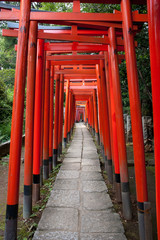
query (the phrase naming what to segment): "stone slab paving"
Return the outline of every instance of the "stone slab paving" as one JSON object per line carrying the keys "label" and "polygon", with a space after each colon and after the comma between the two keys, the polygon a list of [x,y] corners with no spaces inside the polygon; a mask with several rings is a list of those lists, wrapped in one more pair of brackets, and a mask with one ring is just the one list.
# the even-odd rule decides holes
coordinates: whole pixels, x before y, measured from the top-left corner
{"label": "stone slab paving", "polygon": [[123,227],[119,215],[115,212],[110,198],[108,194],[108,190],[101,174],[100,165],[96,148],[92,138],[86,127],[80,122],[76,127],[74,138],[69,148],[60,170],[58,174],[51,194],[38,226],[38,228],[34,235],[33,240],[109,240],[126,240]]}

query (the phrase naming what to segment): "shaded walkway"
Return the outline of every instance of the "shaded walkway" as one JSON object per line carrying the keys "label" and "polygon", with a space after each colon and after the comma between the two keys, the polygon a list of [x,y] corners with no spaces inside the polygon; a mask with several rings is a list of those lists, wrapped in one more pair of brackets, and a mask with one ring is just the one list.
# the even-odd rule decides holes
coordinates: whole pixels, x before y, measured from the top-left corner
{"label": "shaded walkway", "polygon": [[107,192],[107,188],[101,174],[101,171],[96,147],[88,130],[83,124],[79,123],[76,126],[74,137],[65,158],[58,175],[53,189],[45,210],[39,223],[38,228],[33,239],[35,240],[39,239],[54,240],[81,240],[109,240],[113,239],[120,240],[124,240],[127,238],[123,235],[124,230],[118,214],[114,212],[113,206],[110,198]]}

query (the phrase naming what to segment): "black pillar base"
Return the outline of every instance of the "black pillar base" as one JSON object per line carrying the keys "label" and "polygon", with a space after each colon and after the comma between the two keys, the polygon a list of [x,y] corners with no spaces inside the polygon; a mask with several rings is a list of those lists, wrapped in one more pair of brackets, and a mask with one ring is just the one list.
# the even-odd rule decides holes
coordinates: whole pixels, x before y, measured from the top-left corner
{"label": "black pillar base", "polygon": [[32,185],[24,185],[24,190],[23,205],[23,217],[24,219],[28,219],[30,216],[32,212]]}
{"label": "black pillar base", "polygon": [[64,148],[68,147],[67,146],[67,138],[64,138]]}
{"label": "black pillar base", "polygon": [[70,132],[68,132],[67,135],[67,143],[69,143],[70,139]]}
{"label": "black pillar base", "polygon": [[57,166],[58,158],[58,150],[57,149],[53,149],[53,168]]}
{"label": "black pillar base", "polygon": [[6,210],[6,216],[5,229],[4,240],[9,240],[9,239],[13,240],[17,239],[17,226],[18,210],[18,204],[14,205],[7,205]]}
{"label": "black pillar base", "polygon": [[40,169],[40,188],[43,184],[43,166],[41,166]]}
{"label": "black pillar base", "polygon": [[52,171],[52,167],[53,163],[52,164],[53,160],[53,157],[51,157],[53,156],[49,157],[49,173],[53,172]]}
{"label": "black pillar base", "polygon": [[108,165],[107,167],[108,171],[107,169],[108,173],[107,171],[109,181],[112,185],[113,183],[113,174],[112,163],[112,159],[108,159],[107,161]]}
{"label": "black pillar base", "polygon": [[35,203],[40,200],[40,174],[34,174],[33,177],[33,197],[32,195],[33,199],[34,204]]}
{"label": "black pillar base", "polygon": [[129,184],[129,182],[123,182],[121,183],[122,197],[122,203],[123,211],[123,215],[126,220],[131,220],[132,218],[131,204],[130,199]]}
{"label": "black pillar base", "polygon": [[62,141],[59,145],[59,157],[62,153]]}
{"label": "black pillar base", "polygon": [[44,180],[48,179],[49,177],[49,159],[45,159],[44,161],[43,159],[43,176]]}
{"label": "black pillar base", "polygon": [[120,203],[122,202],[121,187],[120,174],[116,174],[115,172],[115,184],[116,198],[117,202]]}

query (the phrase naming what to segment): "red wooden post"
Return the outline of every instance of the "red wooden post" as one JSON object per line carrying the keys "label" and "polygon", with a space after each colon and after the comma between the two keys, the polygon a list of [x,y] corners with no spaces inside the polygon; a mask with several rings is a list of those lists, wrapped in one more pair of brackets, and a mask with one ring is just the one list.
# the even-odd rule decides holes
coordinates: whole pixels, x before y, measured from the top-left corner
{"label": "red wooden post", "polygon": [[11,134],[10,155],[9,165],[8,188],[7,203],[6,214],[5,237],[5,239],[17,239],[17,220],[18,210],[19,188],[20,162],[21,158],[21,153],[22,131],[23,121],[24,103],[25,85],[27,66],[27,51],[28,45],[29,25],[31,0],[21,0],[20,13],[19,29],[18,36],[18,47],[17,51],[16,72],[15,78],[14,97],[13,101],[12,122]]}
{"label": "red wooden post", "polygon": [[90,117],[90,132],[92,135],[92,128],[93,122],[92,109],[91,98],[90,96],[89,103]]}
{"label": "red wooden post", "polygon": [[44,179],[48,179],[49,175],[49,119],[50,101],[50,61],[46,61],[45,74],[45,79],[44,96],[44,120],[43,139],[43,177]]}
{"label": "red wooden post", "polygon": [[84,120],[86,125],[87,119],[87,108],[85,104],[85,119]]}
{"label": "red wooden post", "polygon": [[69,113],[68,115],[69,101],[69,88],[70,82],[71,81],[67,80],[66,92],[66,96],[65,111],[65,115],[64,130],[64,146],[66,149],[67,139],[68,125],[68,117]]}
{"label": "red wooden post", "polygon": [[104,115],[103,102],[104,99],[103,98],[104,96],[102,94],[102,90],[104,86],[102,87],[101,83],[100,68],[98,64],[97,63],[96,68],[97,81],[98,93],[98,100],[99,110],[100,122],[99,120],[100,124],[100,133],[101,133],[100,135],[102,151],[104,160],[105,160],[105,156],[104,147],[106,147],[106,141],[105,130],[106,130],[105,126],[104,122],[105,123]]}
{"label": "red wooden post", "polygon": [[92,133],[92,113],[91,100],[91,96],[89,99],[89,106],[90,120],[90,133]]}
{"label": "red wooden post", "polygon": [[89,106],[88,104],[89,108],[89,130],[91,133],[91,126],[92,122],[91,115],[91,101],[89,97]]}
{"label": "red wooden post", "polygon": [[97,103],[97,98],[96,91],[94,88],[93,95],[93,99],[94,109],[94,113],[95,127],[95,134],[98,145],[99,143],[99,135],[98,122],[98,118]]}
{"label": "red wooden post", "polygon": [[73,102],[73,94],[71,90],[71,113],[70,126],[70,139],[71,141],[72,131],[72,120],[74,111]]}
{"label": "red wooden post", "polygon": [[73,133],[74,126],[75,120],[75,114],[76,106],[75,97],[73,95],[73,107],[74,109],[72,123],[72,135]]}
{"label": "red wooden post", "polygon": [[111,153],[110,134],[109,123],[108,107],[107,98],[106,81],[105,76],[105,72],[104,63],[101,59],[100,64],[100,68],[99,70],[101,74],[101,80],[100,78],[101,88],[102,101],[103,107],[103,113],[104,131],[104,137],[105,141],[104,143],[104,147],[105,153],[104,151],[105,157],[105,168],[108,174],[108,176],[109,180],[112,184],[113,180],[112,164]]}
{"label": "red wooden post", "polygon": [[55,75],[56,84],[55,99],[55,108],[54,125],[54,135],[53,152],[53,167],[56,167],[57,166],[58,156],[58,133],[59,117],[59,92],[60,80],[60,76],[56,74]]}
{"label": "red wooden post", "polygon": [[132,16],[130,0],[122,0],[121,5],[122,11],[123,29],[124,43],[126,60],[127,70],[128,84],[130,104],[131,119],[132,127],[133,144],[134,154],[135,169],[136,185],[137,197],[138,211],[139,227],[140,239],[145,239],[145,234],[146,228],[144,218],[144,203],[149,201],[148,200],[147,184],[146,173],[145,162],[144,147],[142,127],[140,98],[139,93],[138,78],[136,62],[135,48],[133,31]]}
{"label": "red wooden post", "polygon": [[112,162],[111,145],[110,132],[109,115],[108,100],[108,96],[106,82],[105,68],[104,61],[102,60],[100,60],[101,79],[101,80],[103,84],[104,88],[102,88],[104,107],[105,110],[104,115],[105,126],[106,144],[106,150],[105,157],[107,161],[106,162],[106,169],[108,173],[109,180],[112,184],[113,182],[113,175]]}
{"label": "red wooden post", "polygon": [[27,218],[31,215],[32,209],[32,183],[33,155],[33,139],[34,117],[34,108],[35,86],[35,82],[36,66],[36,62],[37,40],[37,27],[38,25],[36,21],[31,21],[30,24],[29,40],[28,51],[28,63],[27,80],[27,84],[26,105],[26,112],[25,133],[25,152],[24,173],[24,189],[23,210],[23,218]]}
{"label": "red wooden post", "polygon": [[64,94],[64,79],[62,73],[60,76],[60,89],[59,104],[59,126],[58,141],[58,149],[59,155],[62,154],[62,141],[63,125],[63,110]]}
{"label": "red wooden post", "polygon": [[[113,87],[111,83],[110,86],[110,97],[111,111],[111,115],[112,135],[112,157],[114,164],[115,180],[116,198],[118,202],[121,202],[122,200],[121,193],[121,189],[120,172],[119,158],[118,147],[117,129],[115,107],[115,105],[113,91]],[[110,76],[110,80],[111,82],[111,78]],[[123,214],[124,216],[124,211]]]}
{"label": "red wooden post", "polygon": [[68,116],[68,125],[67,130],[68,128],[67,135],[67,140],[69,143],[70,139],[70,129],[71,115],[71,111],[72,111],[71,107],[72,95],[71,90],[69,90],[69,103]]}
{"label": "red wooden post", "polygon": [[117,129],[118,149],[119,154],[120,170],[121,184],[122,194],[123,214],[125,219],[130,220],[132,217],[130,200],[129,191],[129,179],[128,175],[127,158],[126,148],[125,137],[124,123],[123,116],[123,111],[122,100],[121,91],[120,80],[118,64],[117,48],[116,43],[116,38],[115,29],[111,27],[109,30],[110,48],[109,55],[110,53],[110,61],[112,73],[112,79],[111,77],[112,84],[113,94],[115,109],[115,114]]}
{"label": "red wooden post", "polygon": [[[112,154],[111,158],[113,159],[115,176],[115,180],[116,198],[118,202],[119,202],[123,201],[121,199],[121,192],[120,175],[119,160],[118,149],[117,130],[115,112],[115,107],[113,95],[112,76],[111,72],[111,68],[110,63],[108,67],[108,63],[111,61],[108,61],[108,54],[106,51],[105,56],[105,62],[106,76],[107,94],[108,103],[109,115],[110,132],[111,144],[111,154]],[[108,48],[109,51],[110,47],[110,45]]]}
{"label": "red wooden post", "polygon": [[50,80],[50,104],[49,121],[49,172],[53,171],[52,170],[53,160],[53,120],[54,106],[53,102],[54,96],[54,66],[51,65]]}
{"label": "red wooden post", "polygon": [[93,96],[91,96],[91,107],[92,121],[92,135],[95,136],[95,125],[94,112],[94,107],[93,100]]}
{"label": "red wooden post", "polygon": [[33,201],[35,202],[39,200],[40,198],[40,169],[41,149],[41,137],[42,133],[41,129],[42,113],[42,94],[43,74],[43,66],[44,46],[44,40],[39,39],[37,43],[37,55],[36,72],[35,91],[35,99],[34,118],[34,137],[33,144],[34,142],[33,153]]}
{"label": "red wooden post", "polygon": [[159,29],[160,23],[160,2],[156,0],[149,0],[147,1],[148,9],[148,13],[149,35],[150,54],[151,72],[152,91],[153,107],[153,111],[154,133],[154,144],[155,166],[156,188],[156,205],[157,221],[158,239],[160,239],[160,173],[160,160],[159,162],[160,156],[160,124],[159,126],[160,118],[159,104],[160,102],[160,83],[159,79],[160,73],[160,54],[159,56],[160,48],[160,33]]}
{"label": "red wooden post", "polygon": [[100,144],[103,145],[103,138],[102,133],[103,127],[102,112],[101,106],[102,102],[101,97],[100,84],[99,77],[100,79],[99,72],[99,67],[100,66],[96,65],[96,71],[97,81],[98,97],[98,107],[99,121],[100,137]]}
{"label": "red wooden post", "polygon": [[88,106],[88,100],[87,102],[86,107],[87,113],[86,111],[87,117],[86,115],[87,126],[88,128],[88,113],[89,115],[88,111],[89,113]]}
{"label": "red wooden post", "polygon": [[44,171],[43,166],[43,146],[44,130],[44,100],[45,90],[44,92],[45,84],[45,73],[46,59],[46,55],[44,51],[43,52],[43,63],[41,67],[42,67],[42,92],[41,103],[42,101],[41,106],[41,144],[40,149],[41,147],[40,162],[40,188],[43,184],[43,169]]}

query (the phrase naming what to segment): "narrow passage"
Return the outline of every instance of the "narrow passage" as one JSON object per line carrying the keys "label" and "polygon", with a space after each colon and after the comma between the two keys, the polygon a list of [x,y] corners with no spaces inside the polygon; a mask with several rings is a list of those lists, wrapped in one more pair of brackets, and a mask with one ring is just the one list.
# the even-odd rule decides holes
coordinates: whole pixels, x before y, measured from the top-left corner
{"label": "narrow passage", "polygon": [[89,132],[83,123],[78,123],[76,126],[74,137],[66,155],[58,175],[46,207],[43,213],[33,240],[43,239],[48,240],[121,240],[125,240],[124,230],[118,214],[114,211],[112,202],[108,193],[106,185],[101,174],[99,159],[96,147]]}

